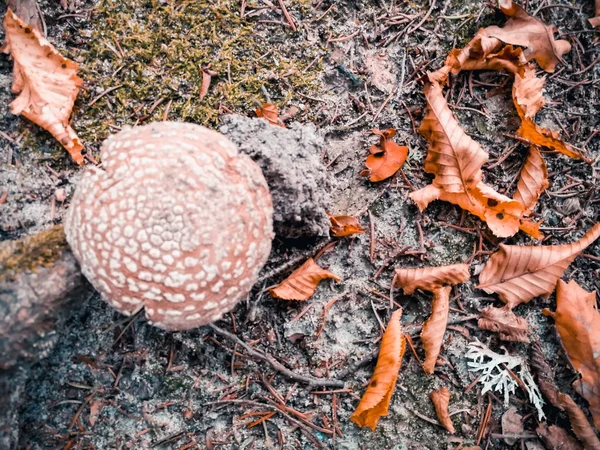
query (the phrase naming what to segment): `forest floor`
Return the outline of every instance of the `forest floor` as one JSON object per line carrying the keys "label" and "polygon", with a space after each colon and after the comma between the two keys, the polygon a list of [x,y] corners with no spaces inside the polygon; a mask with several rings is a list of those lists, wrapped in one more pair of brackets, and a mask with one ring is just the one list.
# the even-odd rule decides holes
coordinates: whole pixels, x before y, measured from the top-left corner
{"label": "forest floor", "polygon": [[[349,421],[371,376],[381,333],[379,319],[386,320],[389,289],[395,267],[422,267],[466,262],[481,244],[483,252],[474,257],[471,270],[476,275],[499,243],[528,244],[534,241],[521,233],[510,239],[497,239],[482,222],[450,203],[436,202],[421,214],[407,194],[430,183],[422,168],[428,143],[417,132],[425,107],[421,75],[442,65],[450,49],[463,47],[481,26],[504,24],[504,15],[480,0],[292,1],[285,2],[297,30],[293,31],[276,2],[227,0],[70,0],[64,9],[54,0],[40,1],[50,41],[64,54],[79,63],[84,84],[73,115],[73,127],[84,141],[90,160],[99,160],[99,143],[121,127],[165,118],[218,127],[220,115],[229,112],[250,116],[267,94],[282,112],[295,105],[299,110],[293,121],[314,124],[326,141],[321,158],[334,180],[332,214],[359,215],[368,233],[340,240],[318,263],[342,278],[342,283],[324,282],[307,302],[281,301],[259,292],[289,275],[276,269],[290,260],[314,255],[324,241],[275,239],[272,255],[263,273],[275,273],[218,325],[302,374],[337,379],[344,375],[345,388],[334,392],[294,382],[245,356],[244,351],[207,327],[187,332],[169,333],[148,325],[144,318],[125,319],[95,295],[82,301],[51,355],[34,366],[20,413],[21,448],[310,449],[457,449],[474,445],[489,401],[493,412],[480,444],[482,449],[513,448],[502,437],[501,416],[512,405],[525,417],[524,432],[513,446],[530,450],[544,448],[534,434],[539,418],[521,390],[504,406],[500,396],[483,394],[464,356],[469,340],[478,339],[497,351],[528,357],[528,345],[501,342],[495,334],[477,329],[478,311],[499,300],[476,289],[476,278],[453,289],[449,326],[436,374],[427,376],[411,352],[407,351],[389,411],[373,432]],[[60,223],[81,170],[51,136],[23,118],[9,114],[12,62],[0,56],[0,190],[8,194],[0,208],[0,239],[15,239]],[[529,0],[525,6],[529,13],[558,28],[561,37],[573,46],[555,73],[546,75],[545,106],[538,120],[595,160],[600,154],[600,66],[592,65],[600,55],[600,40],[586,20],[593,15],[593,1]],[[527,148],[511,138],[519,124],[506,74],[499,72],[460,73],[446,90],[451,108],[468,133],[490,154],[485,180],[501,192],[512,192]],[[575,241],[600,218],[599,178],[594,166],[556,154],[545,154],[551,181],[537,208],[547,245]],[[575,377],[562,350],[551,319],[540,314],[543,307],[553,307],[553,296],[517,307],[516,314],[526,319],[555,369],[557,385],[585,405],[570,386]],[[411,149],[402,171],[380,184],[359,176],[371,144],[378,142],[371,129],[397,128],[395,141]],[[563,279],[574,279],[588,291],[600,288],[600,244],[596,243],[571,264]],[[430,314],[431,296],[422,292],[408,297],[396,293],[395,299],[404,309],[402,321],[408,330],[422,324]],[[450,389],[455,436],[438,427],[429,393],[443,385]],[[310,418],[299,425],[280,413],[250,429],[251,411],[271,411],[276,398]],[[217,72],[206,99],[197,98],[204,67]],[[566,416],[555,408],[546,407],[547,421],[570,429]],[[66,194],[66,202],[57,201],[56,191]],[[422,346],[416,337],[416,350],[422,359]]]}

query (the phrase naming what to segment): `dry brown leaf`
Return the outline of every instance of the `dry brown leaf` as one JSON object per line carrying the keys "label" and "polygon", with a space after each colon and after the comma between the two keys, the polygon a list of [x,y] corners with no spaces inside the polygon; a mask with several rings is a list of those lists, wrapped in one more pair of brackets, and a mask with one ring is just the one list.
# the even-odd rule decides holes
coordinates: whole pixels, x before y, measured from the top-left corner
{"label": "dry brown leaf", "polygon": [[434,406],[438,419],[443,426],[452,434],[454,434],[455,430],[448,411],[450,396],[450,391],[445,387],[443,387],[430,393],[430,398]]}
{"label": "dry brown leaf", "polygon": [[103,399],[96,399],[90,404],[89,422],[92,427],[94,426],[101,413],[105,403]]}
{"label": "dry brown leaf", "polygon": [[400,320],[402,312],[400,309],[393,312],[390,320],[382,339],[377,363],[373,375],[365,392],[357,408],[349,419],[360,427],[368,426],[374,431],[380,417],[387,415],[390,401],[394,390],[405,349],[405,338],[402,332]]}
{"label": "dry brown leaf", "polygon": [[[517,413],[517,409],[515,407],[511,407],[503,414],[501,420],[502,430],[502,434],[507,435],[517,435],[523,433],[523,417]],[[517,442],[516,438],[505,437],[504,439],[505,443],[511,446]]]}
{"label": "dry brown leaf", "polygon": [[591,165],[591,160],[570,145],[561,140],[559,135],[557,132],[547,129],[542,128],[530,119],[524,117],[520,127],[517,131],[517,135],[533,144],[553,150],[575,159],[581,159]]}
{"label": "dry brown leaf", "polygon": [[257,117],[266,119],[270,124],[286,128],[282,123],[279,122],[279,116],[278,109],[276,105],[271,103],[265,103],[255,110]]}
{"label": "dry brown leaf", "polygon": [[534,59],[546,72],[554,72],[556,66],[562,59],[562,55],[568,53],[571,47],[567,40],[554,40],[555,27],[546,25],[537,19],[531,16],[522,8],[509,0],[499,0],[499,5],[504,14],[509,18],[504,27],[491,26],[484,29],[485,34],[490,37],[496,38],[507,44],[517,45],[525,48],[524,55],[528,61]]}
{"label": "dry brown leaf", "polygon": [[381,91],[389,94],[394,90],[397,84],[397,77],[393,72],[396,65],[390,61],[388,53],[389,52],[376,50],[375,51],[369,52],[365,55],[364,63],[368,76],[369,83]]}
{"label": "dry brown leaf", "polygon": [[551,294],[558,280],[576,256],[600,236],[600,223],[596,223],[581,239],[570,244],[551,246],[521,246],[500,244],[500,250],[492,255],[480,275],[478,288],[483,290],[489,294],[497,293],[501,300],[511,308],[521,303],[526,303],[536,296],[542,296],[546,298]]}
{"label": "dry brown leaf", "polygon": [[596,427],[600,431],[600,315],[596,306],[596,293],[584,291],[573,279],[568,284],[559,279],[556,289],[556,312],[552,313],[547,309],[543,310],[545,314],[553,317],[564,348],[572,365],[580,374],[581,378],[573,383],[575,390],[588,401],[590,410]]}
{"label": "dry brown leaf", "polygon": [[546,165],[539,150],[535,145],[530,146],[528,155],[523,166],[514,196],[514,200],[519,201],[525,208],[524,214],[527,215],[531,214],[541,194],[549,187],[548,176]]}
{"label": "dry brown leaf", "polygon": [[595,0],[595,17],[588,19],[588,21],[592,27],[596,28],[600,28],[600,0]]}
{"label": "dry brown leaf", "polygon": [[16,16],[9,8],[4,18],[4,26],[6,35],[3,51],[10,54],[14,62],[14,70],[12,92],[20,94],[10,105],[12,113],[22,115],[51,133],[69,153],[74,161],[79,164],[85,163],[81,154],[83,147],[75,132],[69,125],[69,118],[76,98],[83,81],[77,76],[78,66],[75,62],[63,57],[41,34],[37,29],[33,29]]}
{"label": "dry brown leaf", "polygon": [[478,328],[495,332],[499,334],[500,339],[508,341],[528,343],[530,342],[528,335],[529,330],[527,321],[524,318],[516,316],[511,309],[506,306],[502,308],[496,308],[490,305],[481,311],[481,317],[478,322]]}
{"label": "dry brown leaf", "polygon": [[517,112],[521,118],[526,118],[533,119],[537,113],[545,103],[543,96],[543,88],[545,79],[536,77],[535,70],[531,65],[525,65],[523,69],[515,73],[512,92],[513,99]]}
{"label": "dry brown leaf", "polygon": [[342,216],[330,216],[331,225],[330,230],[332,234],[336,237],[342,237],[351,235],[356,234],[360,234],[365,233],[366,230],[362,227],[358,218],[354,216],[340,215]]}
{"label": "dry brown leaf", "polygon": [[[517,73],[526,62],[522,49],[509,45],[503,46],[497,41],[501,47],[497,52],[488,54],[474,55],[460,63],[460,57],[462,50],[453,50],[450,54],[451,59],[446,61],[455,67],[452,73],[457,73],[461,70],[506,70],[512,73]],[[480,39],[476,36],[475,40]]]}
{"label": "dry brown leaf", "polygon": [[380,137],[380,146],[372,145],[369,150],[371,154],[367,158],[366,163],[367,169],[360,173],[361,176],[367,176],[371,182],[375,182],[382,181],[394,175],[403,165],[408,155],[408,147],[398,145],[390,139],[397,133],[395,129],[391,128],[386,130],[373,129],[372,132]]}
{"label": "dry brown leaf", "polygon": [[206,95],[207,95],[211,82],[212,77],[210,73],[206,70],[202,70],[202,81],[200,89],[199,99],[201,102]]}
{"label": "dry brown leaf", "polygon": [[548,450],[582,450],[581,445],[563,428],[553,425],[548,426],[546,423],[540,423],[536,430],[536,432],[543,442]]}
{"label": "dry brown leaf", "polygon": [[313,258],[309,258],[304,264],[290,274],[283,282],[276,286],[268,290],[273,297],[286,300],[306,300],[313,295],[320,281],[324,279],[333,279],[340,283],[341,278],[334,274],[328,271],[323,269],[317,265]]}
{"label": "dry brown leaf", "polygon": [[423,326],[421,333],[421,338],[426,355],[423,365],[424,371],[431,375],[434,371],[436,362],[440,353],[447,324],[449,309],[449,297],[452,285],[465,282],[470,278],[469,266],[465,264],[455,264],[446,266],[410,269],[396,269],[394,278],[397,286],[403,288],[405,294],[410,295],[417,289],[428,291],[434,294],[432,305],[432,313]]}

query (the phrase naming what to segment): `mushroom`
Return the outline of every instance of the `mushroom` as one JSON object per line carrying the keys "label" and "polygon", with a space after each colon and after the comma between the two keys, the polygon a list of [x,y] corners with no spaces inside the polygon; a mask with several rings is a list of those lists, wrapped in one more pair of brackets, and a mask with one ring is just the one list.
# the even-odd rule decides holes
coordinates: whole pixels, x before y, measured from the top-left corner
{"label": "mushroom", "polygon": [[105,140],[101,148],[102,168],[88,167],[76,189],[65,222],[66,237],[85,276],[107,302],[127,316],[143,308],[150,323],[167,330],[185,330],[213,322],[229,311],[249,293],[269,255],[273,238],[272,201],[267,184],[260,169],[249,157],[239,154],[234,144],[220,134],[198,125],[170,122],[161,122],[142,126],[126,128]]}

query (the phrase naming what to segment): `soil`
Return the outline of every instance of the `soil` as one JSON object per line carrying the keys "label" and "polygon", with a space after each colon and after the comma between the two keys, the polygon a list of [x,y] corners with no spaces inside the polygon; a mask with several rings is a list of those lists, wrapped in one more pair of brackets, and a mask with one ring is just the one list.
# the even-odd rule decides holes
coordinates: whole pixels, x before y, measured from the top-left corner
{"label": "soil", "polygon": [[[337,240],[319,259],[319,264],[341,277],[343,282],[323,282],[306,303],[275,300],[263,289],[278,282],[330,240],[316,232],[298,239],[277,236],[272,255],[249,299],[217,324],[300,374],[343,379],[346,389],[329,394],[276,374],[270,366],[247,359],[242,349],[206,328],[172,334],[148,325],[141,317],[124,318],[96,296],[82,297],[73,317],[60,328],[53,352],[15,379],[14,395],[20,398],[18,449],[214,448],[219,449],[455,449],[474,445],[488,401],[492,401],[492,417],[481,448],[504,449],[513,447],[500,438],[502,414],[513,406],[524,418],[524,431],[532,434],[537,427],[537,415],[520,389],[505,406],[501,394],[482,395],[464,356],[469,339],[478,339],[496,351],[528,357],[528,345],[502,342],[492,333],[479,330],[473,316],[487,305],[501,302],[474,287],[488,254],[476,255],[472,263],[472,280],[453,289],[449,329],[435,374],[427,377],[413,354],[407,351],[389,411],[373,433],[348,421],[371,376],[383,322],[387,321],[389,288],[395,267],[418,267],[465,262],[482,241],[482,251],[494,251],[500,243],[533,244],[523,233],[506,240],[496,239],[482,222],[448,203],[434,202],[422,215],[407,195],[430,182],[422,167],[428,144],[416,131],[424,112],[421,77],[425,70],[439,68],[451,48],[464,46],[480,27],[504,22],[502,14],[480,1],[424,1],[368,0],[348,2],[285,1],[297,29],[294,33],[276,2],[134,0],[116,3],[105,0],[65,0],[68,11],[49,0],[39,2],[52,44],[79,63],[86,88],[79,96],[72,124],[85,141],[89,159],[97,159],[99,143],[121,126],[162,119],[191,121],[217,128],[223,112],[253,116],[254,100],[275,102],[282,112],[295,105],[299,112],[287,125],[298,134],[294,121],[313,127],[324,143],[319,157],[331,180],[331,214],[360,215],[363,226],[375,232]],[[9,114],[12,62],[5,56],[0,57],[0,191],[9,194],[0,206],[0,240],[14,240],[60,224],[81,170],[51,137],[23,118]],[[594,160],[600,155],[600,67],[593,64],[600,55],[599,37],[586,21],[593,13],[592,2],[529,0],[526,10],[556,27],[573,48],[555,73],[546,75],[546,106],[539,115],[539,124],[561,132],[564,138]],[[501,164],[493,165],[518,142],[510,138],[519,126],[506,74],[485,72],[455,76],[446,90],[450,106],[468,133],[490,153],[490,161],[484,169],[486,181],[502,192],[512,193],[527,148],[520,144]],[[563,244],[579,238],[599,217],[598,174],[594,166],[559,155],[545,153],[551,184],[535,211],[543,222],[544,244]],[[541,315],[542,306],[553,308],[554,296],[517,307],[515,312],[526,319],[556,371],[556,384],[586,408],[571,386],[574,375],[560,346],[551,319]],[[359,176],[370,146],[378,141],[370,129],[397,128],[395,141],[411,148],[406,165],[393,178],[377,184]],[[594,244],[572,263],[563,278],[573,279],[589,291],[600,288],[600,243]],[[414,330],[429,316],[431,296],[422,292],[408,297],[396,292],[394,298],[404,309],[402,321],[407,330]],[[443,385],[451,391],[450,409],[457,433],[453,436],[424,418],[436,419],[428,393]],[[276,397],[285,397],[287,407],[303,412],[317,428],[297,425],[282,413],[252,428],[246,425],[260,417],[247,413],[270,411]],[[196,97],[203,76],[198,67],[212,63],[219,74],[203,103]],[[565,414],[547,405],[547,422],[571,429]],[[541,440],[517,439],[516,448],[540,448]],[[161,30],[158,20],[168,16],[177,24]],[[415,350],[422,360],[422,347],[415,333]],[[339,435],[323,432],[337,427]],[[169,42],[178,53],[169,55]]]}

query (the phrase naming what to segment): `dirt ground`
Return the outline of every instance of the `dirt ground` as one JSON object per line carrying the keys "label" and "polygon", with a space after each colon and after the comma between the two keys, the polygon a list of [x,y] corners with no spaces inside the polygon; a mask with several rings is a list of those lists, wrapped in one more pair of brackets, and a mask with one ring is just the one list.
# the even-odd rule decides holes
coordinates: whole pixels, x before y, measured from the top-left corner
{"label": "dirt ground", "polygon": [[[296,122],[315,124],[325,141],[320,157],[333,178],[333,214],[360,215],[363,226],[375,232],[341,240],[320,258],[319,264],[343,278],[341,283],[323,282],[308,302],[276,301],[261,290],[284,279],[289,271],[277,270],[288,261],[314,255],[326,238],[275,239],[272,256],[250,298],[217,324],[301,374],[338,379],[344,374],[345,389],[332,394],[289,380],[244,356],[244,351],[206,327],[188,332],[168,333],[148,325],[143,318],[125,319],[95,295],[81,299],[80,308],[64,329],[52,354],[32,368],[19,413],[21,449],[154,449],[456,449],[474,445],[488,399],[467,368],[464,352],[469,339],[477,338],[496,350],[528,357],[528,345],[500,342],[495,334],[477,329],[477,311],[499,301],[474,287],[487,255],[477,255],[471,265],[472,279],[453,289],[449,329],[435,374],[427,377],[415,357],[407,351],[388,416],[381,419],[374,433],[349,421],[375,365],[368,357],[377,349],[381,331],[378,320],[387,318],[387,300],[394,267],[418,267],[465,262],[482,239],[484,251],[494,251],[499,243],[532,244],[522,233],[505,240],[496,239],[482,222],[448,203],[435,202],[422,215],[407,195],[430,182],[423,169],[427,143],[416,131],[425,110],[420,78],[426,70],[439,68],[451,48],[464,46],[481,26],[504,23],[503,15],[482,1],[426,0],[304,1],[286,1],[298,32],[292,32],[276,1],[199,1],[139,0],[128,2],[70,0],[66,11],[53,0],[40,2],[51,43],[80,64],[86,90],[79,95],[72,126],[82,136],[91,159],[97,159],[99,144],[120,126],[168,117],[218,127],[220,113],[232,112],[252,117],[255,100],[265,101],[265,91],[282,111],[297,106]],[[0,61],[0,189],[9,195],[0,207],[0,240],[16,239],[61,222],[80,170],[51,136],[8,111],[13,64],[3,55]],[[546,75],[545,106],[538,123],[562,133],[564,139],[596,160],[600,154],[600,66],[590,66],[600,55],[600,39],[586,21],[593,13],[593,1],[530,0],[525,8],[547,23],[555,24],[573,48],[555,73]],[[494,164],[517,142],[509,137],[519,127],[506,74],[481,72],[454,77],[447,91],[449,104],[465,129],[491,156],[484,170],[487,182],[501,192],[511,193],[527,147],[521,145],[499,164]],[[544,244],[571,243],[600,218],[597,167],[554,154],[546,154],[551,186],[542,196],[535,212],[543,220]],[[359,176],[370,146],[377,141],[370,128],[397,128],[396,141],[411,148],[403,173],[378,184]],[[557,373],[555,382],[584,406],[570,385],[574,378],[549,318],[541,316],[541,309],[554,304],[554,296],[517,307],[516,314],[526,318]],[[538,420],[524,393],[519,390],[509,402],[525,417],[524,436],[511,446],[502,439],[501,415],[509,408],[492,395],[493,415],[481,448],[545,448],[533,434]],[[600,288],[600,243],[593,244],[570,266],[563,279],[573,279],[589,291]],[[155,19],[171,8],[190,26],[208,27],[207,36],[174,26],[155,39],[151,33],[144,40],[161,58],[134,63],[145,55],[141,40],[128,35],[161,29]],[[430,312],[431,296],[423,293],[407,296],[394,295],[404,309],[402,322],[409,331],[422,324]],[[450,389],[455,436],[423,418],[436,419],[428,393],[442,385]],[[280,413],[256,427],[246,426],[258,417],[244,414],[268,410],[277,396],[286,398],[286,405],[309,416],[311,425],[297,425]],[[199,67],[211,63],[219,74],[206,101],[198,102]],[[547,422],[570,428],[565,414],[547,406]],[[228,38],[239,32],[244,40],[227,46],[244,49],[244,54],[228,56],[223,52]],[[169,44],[182,49],[174,62],[169,59]],[[334,300],[322,330],[324,307]],[[248,58],[247,66],[236,67],[233,59]],[[406,250],[424,250],[423,255],[405,255]],[[423,356],[419,337],[414,338],[418,355]],[[372,240],[377,241],[373,260],[369,257]],[[227,35],[219,38],[222,23],[227,23]]]}

